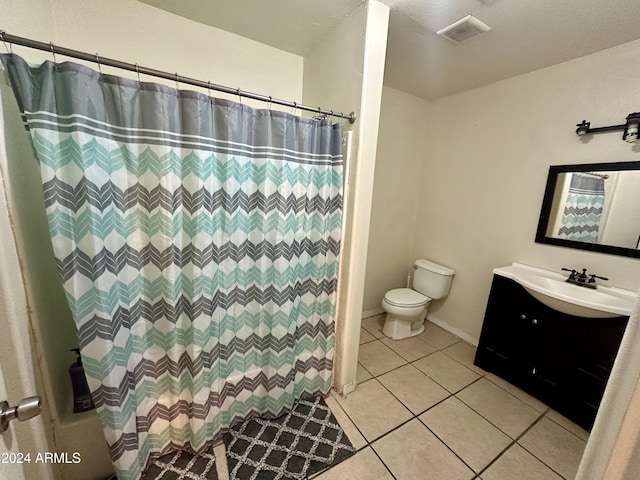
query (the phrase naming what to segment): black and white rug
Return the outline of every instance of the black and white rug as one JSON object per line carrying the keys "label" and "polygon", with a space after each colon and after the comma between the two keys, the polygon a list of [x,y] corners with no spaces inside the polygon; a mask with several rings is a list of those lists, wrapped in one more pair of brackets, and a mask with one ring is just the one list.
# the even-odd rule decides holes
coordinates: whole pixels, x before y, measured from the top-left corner
{"label": "black and white rug", "polygon": [[224,436],[229,474],[229,480],[304,480],[309,476],[331,465],[338,463],[354,454],[356,451],[321,396],[307,400],[299,400],[292,411],[275,419],[252,418],[234,427]]}
{"label": "black and white rug", "polygon": [[158,458],[152,461],[142,477],[142,480],[218,480],[215,462],[215,458],[212,452],[207,452],[194,455],[186,451],[177,451]]}

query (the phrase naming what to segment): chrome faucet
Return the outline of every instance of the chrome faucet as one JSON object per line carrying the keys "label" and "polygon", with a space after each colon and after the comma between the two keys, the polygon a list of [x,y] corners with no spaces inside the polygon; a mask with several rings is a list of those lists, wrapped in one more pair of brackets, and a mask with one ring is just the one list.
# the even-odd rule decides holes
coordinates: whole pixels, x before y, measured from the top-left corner
{"label": "chrome faucet", "polygon": [[606,281],[610,279],[600,276],[593,274],[587,274],[587,269],[583,268],[581,273],[573,269],[565,268],[563,266],[562,270],[571,272],[569,276],[565,281],[576,285],[581,286],[592,289],[597,289],[596,278]]}

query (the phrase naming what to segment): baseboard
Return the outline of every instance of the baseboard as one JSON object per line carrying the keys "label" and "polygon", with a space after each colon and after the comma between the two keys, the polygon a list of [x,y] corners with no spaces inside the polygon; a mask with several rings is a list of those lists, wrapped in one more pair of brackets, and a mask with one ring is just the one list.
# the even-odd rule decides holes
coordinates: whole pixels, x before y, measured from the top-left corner
{"label": "baseboard", "polygon": [[437,318],[437,316],[432,315],[428,315],[427,320],[452,334],[473,345],[477,347],[479,342],[479,339],[471,336],[464,332],[460,330]]}
{"label": "baseboard", "polygon": [[360,318],[367,318],[379,315],[384,313],[384,310],[381,308],[378,308],[369,310],[362,312],[362,317]]}
{"label": "baseboard", "polygon": [[339,392],[344,396],[346,396],[354,391],[355,391],[357,383],[358,382],[354,381],[343,386],[342,392]]}

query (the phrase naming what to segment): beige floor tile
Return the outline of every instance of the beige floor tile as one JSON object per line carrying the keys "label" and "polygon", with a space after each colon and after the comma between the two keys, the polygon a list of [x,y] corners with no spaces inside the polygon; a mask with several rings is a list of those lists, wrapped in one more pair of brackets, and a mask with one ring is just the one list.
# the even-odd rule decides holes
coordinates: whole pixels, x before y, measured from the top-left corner
{"label": "beige floor tile", "polygon": [[456,396],[473,409],[512,438],[516,438],[530,426],[541,414],[509,393],[488,380],[483,378],[459,392]]}
{"label": "beige floor tile", "polygon": [[362,365],[358,363],[357,367],[356,378],[356,383],[359,384],[371,378],[372,378],[372,376]]}
{"label": "beige floor tile", "polygon": [[359,450],[365,446],[366,446],[367,442],[341,407],[334,396],[334,395],[326,397],[325,401],[327,405],[344,431],[353,446]]}
{"label": "beige floor tile", "polygon": [[404,359],[397,354],[380,341],[376,341],[364,344],[359,347],[359,352],[358,359],[360,364],[375,377],[407,363]]}
{"label": "beige floor tile", "polygon": [[437,352],[412,363],[414,366],[426,374],[435,381],[450,392],[454,393],[465,387],[479,378],[480,376],[449,357],[440,352]]}
{"label": "beige floor tile", "polygon": [[480,375],[483,375],[487,372],[473,364],[476,352],[476,347],[464,341],[461,341],[446,348],[442,352]]}
{"label": "beige floor tile", "polygon": [[393,480],[393,478],[380,460],[372,450],[368,447],[334,467],[313,478],[316,480]]}
{"label": "beige floor tile", "polygon": [[422,412],[448,397],[450,393],[413,366],[409,364],[382,375],[377,379],[410,410],[415,414]]}
{"label": "beige floor tile", "polygon": [[587,441],[590,435],[588,431],[573,422],[554,410],[550,409],[546,414],[547,417],[558,424],[576,435],[583,440]]}
{"label": "beige floor tile", "polygon": [[361,326],[376,338],[380,338],[384,337],[382,330],[386,316],[386,314],[383,314],[375,316],[366,318],[362,320]]}
{"label": "beige floor tile", "polygon": [[507,480],[511,479],[526,480],[562,480],[562,478],[541,462],[517,444],[515,444],[481,475],[484,480]]}
{"label": "beige floor tile", "polygon": [[361,328],[360,331],[360,342],[359,340],[360,345],[370,342],[376,339],[373,335],[363,328]]}
{"label": "beige floor tile", "polygon": [[430,345],[439,350],[446,348],[460,341],[459,338],[436,325],[427,321],[425,324],[425,331],[416,337],[426,342]]}
{"label": "beige floor tile", "polygon": [[386,433],[411,418],[412,414],[391,394],[375,378],[357,386],[355,391],[346,396],[335,396],[337,401],[367,440],[371,441]]}
{"label": "beige floor tile", "polygon": [[429,478],[429,480],[471,480],[475,474],[460,460],[431,432],[418,420],[414,419],[401,427],[373,443],[372,447],[392,473],[399,480],[412,480]]}
{"label": "beige floor tile", "polygon": [[544,403],[503,379],[491,373],[488,373],[484,376],[493,383],[510,393],[517,398],[518,398],[538,412],[543,412],[547,411],[549,407]]}
{"label": "beige floor tile", "polygon": [[577,472],[580,461],[582,457],[586,442],[545,417],[530,429],[518,442],[523,447],[562,476],[568,479],[573,479]]}
{"label": "beige floor tile", "polygon": [[479,472],[484,468],[511,443],[512,439],[467,406],[455,397],[451,397],[431,409],[418,418],[468,465],[475,471]]}
{"label": "beige floor tile", "polygon": [[406,338],[401,340],[394,340],[386,337],[379,340],[382,342],[406,360],[406,361],[411,362],[435,352],[436,349],[419,339],[415,337]]}
{"label": "beige floor tile", "polygon": [[218,480],[229,480],[229,476],[227,463],[226,456],[226,451],[224,443],[222,443],[214,447],[213,452],[216,459],[215,463],[218,476]]}

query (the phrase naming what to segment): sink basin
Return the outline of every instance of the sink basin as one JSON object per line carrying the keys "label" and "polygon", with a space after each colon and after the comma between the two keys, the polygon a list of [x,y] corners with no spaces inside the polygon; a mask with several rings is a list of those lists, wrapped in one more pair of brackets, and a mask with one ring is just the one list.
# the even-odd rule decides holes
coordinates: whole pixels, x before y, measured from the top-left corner
{"label": "sink basin", "polygon": [[634,305],[638,297],[636,293],[627,290],[599,285],[595,290],[571,284],[565,282],[566,277],[562,274],[539,268],[513,262],[510,266],[493,269],[495,274],[514,280],[525,288],[531,295],[542,303],[558,311],[573,315],[592,318],[607,318],[624,315],[630,316]]}

